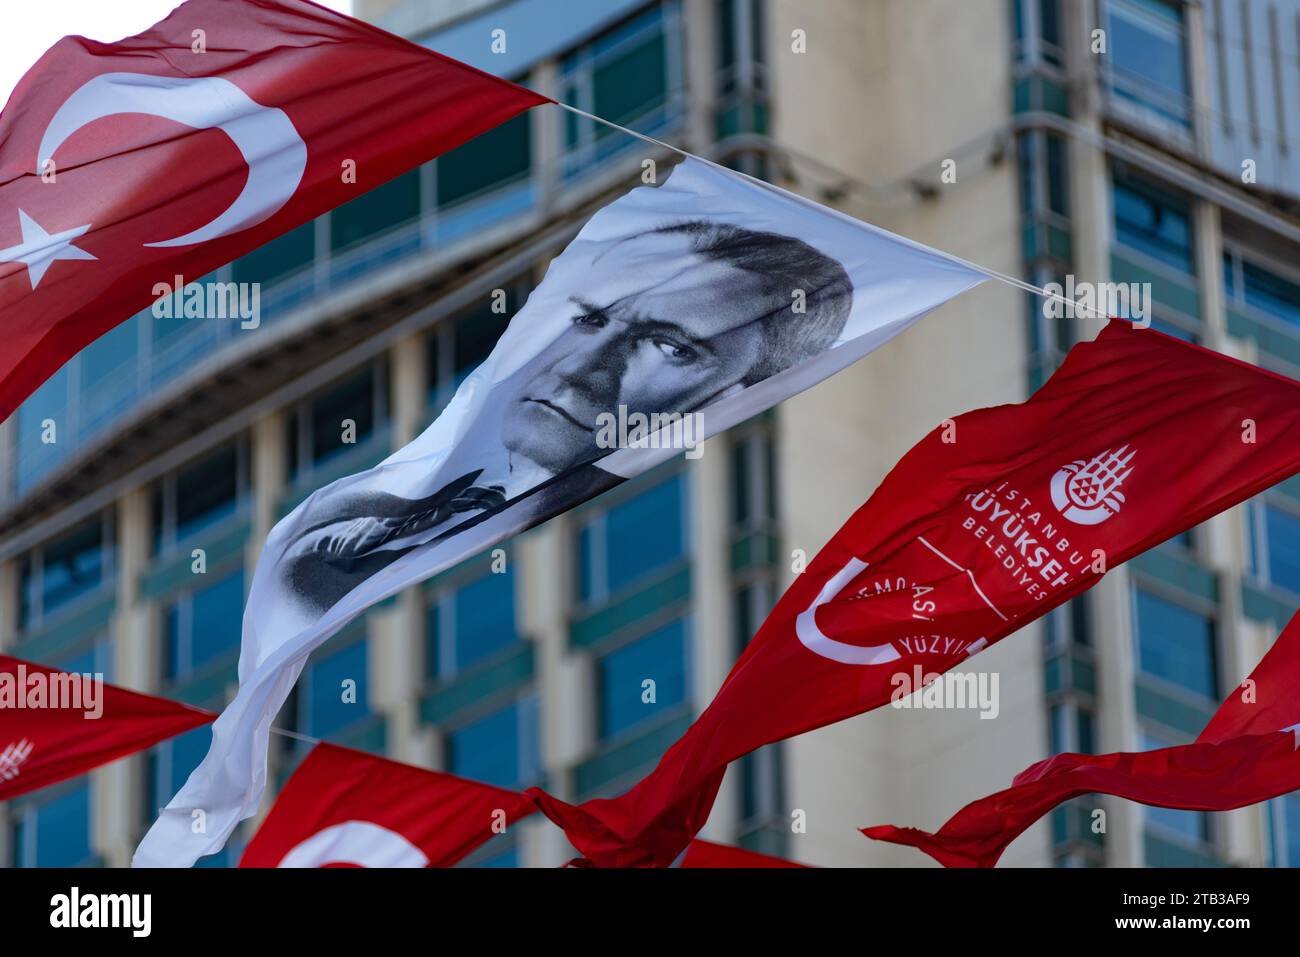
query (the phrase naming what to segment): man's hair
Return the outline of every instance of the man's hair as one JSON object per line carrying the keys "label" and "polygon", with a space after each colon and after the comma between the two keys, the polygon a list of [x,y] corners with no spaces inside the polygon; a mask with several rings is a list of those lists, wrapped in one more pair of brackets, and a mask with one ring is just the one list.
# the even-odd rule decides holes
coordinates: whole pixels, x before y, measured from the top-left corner
{"label": "man's hair", "polygon": [[[655,233],[686,233],[691,239],[694,253],[756,275],[760,280],[763,293],[780,300],[782,304],[758,318],[765,344],[764,352],[743,379],[745,385],[753,384],[826,350],[837,340],[845,325],[852,305],[853,285],[841,263],[799,239],[775,233],[751,230],[736,225],[692,219],[659,227]],[[803,290],[806,311],[802,314],[793,311],[795,290]]]}

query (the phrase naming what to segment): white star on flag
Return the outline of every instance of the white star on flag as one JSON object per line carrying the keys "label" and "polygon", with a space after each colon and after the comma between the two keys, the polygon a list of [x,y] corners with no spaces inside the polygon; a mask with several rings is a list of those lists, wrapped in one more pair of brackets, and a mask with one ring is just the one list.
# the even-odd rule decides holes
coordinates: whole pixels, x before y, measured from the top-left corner
{"label": "white star on flag", "polygon": [[21,262],[26,265],[33,290],[37,287],[50,265],[57,260],[96,260],[95,256],[73,245],[72,241],[90,229],[90,224],[53,234],[49,233],[24,211],[18,210],[23,241],[20,245],[0,250],[0,262]]}

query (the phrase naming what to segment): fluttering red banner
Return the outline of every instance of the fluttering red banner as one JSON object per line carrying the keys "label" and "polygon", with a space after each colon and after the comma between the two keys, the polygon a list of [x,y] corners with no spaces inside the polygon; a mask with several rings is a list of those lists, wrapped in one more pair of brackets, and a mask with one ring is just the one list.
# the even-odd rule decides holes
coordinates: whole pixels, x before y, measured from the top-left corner
{"label": "fluttering red banner", "polygon": [[103,682],[94,675],[72,674],[0,654],[0,800],[7,800],[89,771],[112,760],[146,748],[168,738],[215,720],[215,714],[157,697],[141,694]]}
{"label": "fluttering red banner", "polygon": [[159,298],[156,285],[198,281],[213,269],[548,99],[356,20],[302,0],[190,0],[141,35],[109,44],[69,36],[56,43],[19,82],[0,118],[0,333],[0,421],[78,350]]}
{"label": "fluttering red banner", "polygon": [[1300,617],[1295,616],[1254,671],[1226,698],[1195,743],[1145,752],[1092,755],[1064,753],[1036,763],[1015,777],[1012,786],[964,806],[936,834],[913,828],[882,825],[861,829],[869,838],[917,847],[947,867],[993,867],[1008,845],[1047,812],[1067,800],[1088,793],[1103,793],[1162,807],[1207,811],[1232,810],[1300,789],[1300,652]]}
{"label": "fluttering red banner", "polygon": [[[494,837],[505,833],[510,825],[538,810],[527,795],[440,772],[431,771],[343,747],[324,743],[316,745],[287,783],[241,859],[240,867],[451,867]],[[769,868],[802,866],[777,857],[709,842],[694,841],[680,863],[684,868]]]}
{"label": "fluttering red banner", "polygon": [[601,866],[664,866],[676,858],[706,820],[727,763],[760,746],[873,709],[890,700],[897,674],[940,674],[1090,587],[1111,567],[1300,471],[1300,383],[1148,329],[1113,320],[1094,341],[1076,345],[1051,379],[1026,402],[969,412],[935,429],[908,453],[791,586],[748,646],[708,708],[646,778],[619,798],[594,800],[575,807],[534,789],[534,798],[590,861]]}

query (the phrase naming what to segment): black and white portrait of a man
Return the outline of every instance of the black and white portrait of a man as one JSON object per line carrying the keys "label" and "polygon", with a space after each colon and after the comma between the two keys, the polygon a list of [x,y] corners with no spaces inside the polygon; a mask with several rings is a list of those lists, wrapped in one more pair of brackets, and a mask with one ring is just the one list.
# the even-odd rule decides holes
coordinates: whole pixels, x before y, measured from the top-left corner
{"label": "black and white portrait of a man", "polygon": [[[461,439],[422,476],[429,494],[405,495],[386,489],[357,489],[319,498],[298,516],[279,565],[284,584],[307,618],[318,616],[358,584],[419,545],[450,536],[501,508],[527,499],[537,521],[617,482],[590,465],[609,451],[597,442],[597,416],[621,409],[648,414],[697,412],[830,348],[844,332],[855,290],[842,262],[798,238],[719,219],[681,217],[601,241],[574,240],[515,319],[496,351],[528,353],[516,368],[495,364],[496,380],[466,383],[487,393],[477,397],[476,413],[457,430]],[[418,473],[417,458],[404,466]]]}

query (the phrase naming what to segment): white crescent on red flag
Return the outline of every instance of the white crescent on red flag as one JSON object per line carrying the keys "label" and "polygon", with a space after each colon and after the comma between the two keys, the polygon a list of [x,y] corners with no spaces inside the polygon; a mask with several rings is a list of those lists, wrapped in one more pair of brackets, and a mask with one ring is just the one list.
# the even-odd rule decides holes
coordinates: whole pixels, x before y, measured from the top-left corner
{"label": "white crescent on red flag", "polygon": [[264,243],[548,99],[305,0],[189,0],[149,31],[110,45],[72,36],[57,42],[20,81],[0,117],[0,362],[0,421],[76,352],[156,299],[155,285],[180,275],[190,282]]}
{"label": "white crescent on red flag", "polygon": [[1064,753],[1037,763],[1017,775],[1011,787],[965,805],[934,834],[914,828],[883,825],[861,829],[871,839],[915,846],[948,867],[993,867],[1009,844],[1050,810],[1069,799],[1090,793],[1109,794],[1155,806],[1204,811],[1225,811],[1257,803],[1300,789],[1300,648],[1300,617],[1295,615],[1248,679],[1230,693],[1194,743],[1143,752],[1093,755]]}
{"label": "white crescent on red flag", "polygon": [[972,411],[935,430],[910,450],[786,592],[738,661],[712,703],[648,776],[623,796],[572,806],[535,790],[544,812],[564,828],[572,843],[598,865],[663,865],[673,861],[705,822],[727,763],[760,746],[873,709],[892,699],[899,675],[942,673],[1095,584],[1105,571],[1300,471],[1300,386],[1297,382],[1162,334],[1113,320],[1095,341],[1076,345],[1052,378],[1025,403]]}
{"label": "white crescent on red flag", "polygon": [[6,800],[87,772],[106,763],[215,720],[215,714],[168,700],[139,693],[97,681],[94,676],[72,674],[0,654],[0,800]]}

